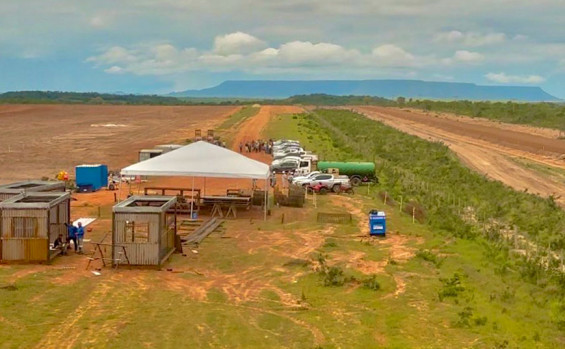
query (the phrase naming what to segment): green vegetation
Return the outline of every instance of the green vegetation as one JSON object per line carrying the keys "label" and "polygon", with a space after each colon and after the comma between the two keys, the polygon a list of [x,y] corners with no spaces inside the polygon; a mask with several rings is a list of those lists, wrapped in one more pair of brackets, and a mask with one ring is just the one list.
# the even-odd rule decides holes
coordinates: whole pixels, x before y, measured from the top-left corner
{"label": "green vegetation", "polygon": [[219,126],[218,130],[226,130],[240,124],[248,118],[256,115],[259,111],[261,107],[245,106],[240,110],[233,114]]}
{"label": "green vegetation", "polygon": [[502,122],[517,124],[522,124],[557,129],[565,131],[565,106],[554,103],[527,103],[505,102],[455,101],[410,100],[404,103],[398,103],[398,106],[404,106],[418,108],[428,111],[445,112],[475,117],[485,118]]}
{"label": "green vegetation", "polygon": [[42,91],[24,91],[20,92],[9,92],[0,94],[0,104],[92,104],[97,105],[101,104],[124,105],[188,105],[194,103],[185,102],[173,97],[167,97],[152,95],[131,95],[103,94],[91,92],[86,93],[68,92]]}
{"label": "green vegetation", "polygon": [[293,96],[289,98],[277,101],[277,104],[296,104],[305,105],[328,106],[353,105],[372,105],[393,106],[397,105],[394,101],[376,96],[338,96],[323,94],[311,94],[309,95],[301,95]]}
{"label": "green vegetation", "polygon": [[[416,299],[426,326],[420,326],[433,333],[433,323],[448,323],[450,330],[443,328],[436,333],[452,333],[454,342],[463,343],[475,334],[480,347],[554,347],[563,345],[564,337],[565,282],[558,259],[547,257],[552,253],[560,255],[563,247],[563,212],[552,200],[514,191],[497,182],[491,181],[465,168],[444,145],[423,141],[347,111],[333,110],[319,110],[314,113],[275,119],[271,130],[287,129],[286,137],[299,139],[320,149],[338,147],[331,151],[337,156],[376,161],[382,183],[378,188],[368,189],[363,212],[384,206],[379,192],[389,193],[388,209],[389,231],[416,232],[425,239],[408,263],[399,262],[389,257],[386,270],[391,276],[414,275],[405,297]],[[398,212],[413,212],[400,207],[401,197],[404,203],[410,201],[425,211],[424,225],[404,223],[412,217]],[[331,255],[344,250],[351,255],[361,248],[331,239],[324,244],[321,252]],[[400,305],[394,312],[403,319],[395,328],[411,330],[409,312]],[[398,346],[424,346],[426,335],[419,332],[405,342],[393,341]],[[381,301],[381,316],[389,319],[391,301]],[[384,260],[373,251],[363,250],[367,259]],[[448,347],[449,340],[439,339],[432,346]],[[395,338],[393,329],[389,327],[385,332],[388,338]],[[340,280],[337,270],[329,281]],[[387,279],[378,283],[387,291]],[[346,279],[352,272],[341,268]],[[364,195],[365,189],[357,189],[357,195]],[[526,240],[517,239],[520,234],[526,235]],[[548,338],[549,332],[555,333],[556,338]],[[411,343],[418,337],[423,342]],[[535,311],[537,320],[530,318]]]}
{"label": "green vegetation", "polygon": [[[319,122],[334,133],[333,142],[359,157],[376,162],[383,187],[392,199],[403,197],[404,202],[415,201],[421,204],[425,209],[428,223],[435,228],[447,231],[459,237],[473,237],[489,229],[515,229],[540,246],[549,247],[558,252],[565,248],[565,212],[558,207],[553,198],[545,199],[532,194],[515,191],[497,181],[489,180],[462,165],[450,150],[443,144],[430,142],[405,134],[383,124],[365,118],[358,114],[341,110],[320,110],[308,117]],[[465,218],[464,211],[470,216]],[[501,231],[498,238],[503,238]]]}

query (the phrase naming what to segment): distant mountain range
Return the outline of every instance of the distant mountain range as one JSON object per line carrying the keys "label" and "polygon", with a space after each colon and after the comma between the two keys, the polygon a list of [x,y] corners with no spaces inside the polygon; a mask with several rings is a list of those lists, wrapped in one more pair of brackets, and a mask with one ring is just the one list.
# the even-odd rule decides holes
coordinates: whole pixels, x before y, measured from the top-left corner
{"label": "distant mountain range", "polygon": [[483,86],[470,83],[436,82],[413,80],[323,80],[301,81],[255,80],[236,80],[234,81],[226,81],[214,87],[198,90],[188,90],[169,94],[169,96],[180,97],[201,97],[240,98],[287,98],[295,95],[324,94],[341,96],[348,95],[364,95],[394,98],[401,96],[408,98],[462,100],[507,100],[536,102],[541,101],[561,101],[557,98],[549,94],[539,87],[521,86]]}

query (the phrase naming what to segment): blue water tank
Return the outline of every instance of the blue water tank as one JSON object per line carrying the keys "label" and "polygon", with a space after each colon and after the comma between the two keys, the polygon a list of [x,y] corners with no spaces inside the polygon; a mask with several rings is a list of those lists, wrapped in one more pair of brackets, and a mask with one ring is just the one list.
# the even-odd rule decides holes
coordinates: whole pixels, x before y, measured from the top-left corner
{"label": "blue water tank", "polygon": [[386,213],[382,211],[373,210],[369,212],[369,221],[370,235],[375,236],[386,236]]}
{"label": "blue water tank", "polygon": [[[96,164],[98,165],[80,165],[75,168],[76,180],[76,184],[79,188],[80,192],[81,191],[95,191],[108,186],[108,169],[106,165]],[[89,188],[89,190],[84,189]]]}

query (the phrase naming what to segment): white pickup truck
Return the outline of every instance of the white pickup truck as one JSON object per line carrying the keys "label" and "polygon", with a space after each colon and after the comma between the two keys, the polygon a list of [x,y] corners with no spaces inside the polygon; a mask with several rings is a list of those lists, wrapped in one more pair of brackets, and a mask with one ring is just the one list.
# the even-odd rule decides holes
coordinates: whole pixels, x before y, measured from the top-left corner
{"label": "white pickup truck", "polygon": [[332,190],[332,191],[337,192],[342,184],[350,185],[348,176],[342,176],[330,174],[321,173],[314,176],[309,177],[297,178],[293,180],[293,184],[300,185],[304,187],[315,184],[322,184],[326,186]]}

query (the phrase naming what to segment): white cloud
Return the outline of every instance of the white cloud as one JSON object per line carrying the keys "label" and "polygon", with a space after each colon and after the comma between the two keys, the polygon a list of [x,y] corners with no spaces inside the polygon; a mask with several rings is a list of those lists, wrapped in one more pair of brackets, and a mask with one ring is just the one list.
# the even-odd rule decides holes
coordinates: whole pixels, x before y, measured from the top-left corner
{"label": "white cloud", "polygon": [[109,68],[104,70],[104,72],[111,74],[119,74],[124,72],[124,69],[118,66],[113,66]]}
{"label": "white cloud", "polygon": [[378,63],[382,65],[395,66],[409,66],[414,65],[416,60],[414,55],[406,51],[402,48],[392,44],[386,44],[375,48],[372,52],[373,57],[377,59]]}
{"label": "white cloud", "polygon": [[512,39],[516,41],[523,41],[528,39],[528,36],[522,34],[519,34],[515,35]]}
{"label": "white cloud", "polygon": [[360,56],[359,52],[355,50],[348,50],[338,45],[327,43],[320,43],[314,44],[310,42],[297,41],[293,41],[280,46],[277,53],[277,57],[279,58],[281,63],[286,63],[294,65],[307,64],[318,64],[322,63],[331,64],[341,63],[349,59],[355,59]]}
{"label": "white cloud", "polygon": [[521,75],[508,75],[502,72],[498,73],[489,73],[484,76],[490,81],[505,84],[513,83],[532,84],[537,84],[545,82],[547,80],[543,77],[538,75],[527,75],[529,76]]}
{"label": "white cloud", "polygon": [[106,73],[130,73],[140,75],[167,75],[197,70],[226,71],[265,72],[270,70],[274,72],[305,70],[304,71],[331,69],[336,66],[348,70],[356,70],[385,67],[404,68],[434,64],[434,60],[428,57],[418,57],[398,46],[387,44],[376,47],[368,54],[355,49],[349,49],[336,44],[324,42],[315,43],[308,41],[291,41],[276,47],[261,48],[267,45],[262,40],[241,32],[237,32],[216,37],[213,47],[209,52],[192,48],[180,49],[168,43],[146,44],[128,48],[118,46],[112,47],[97,56],[90,57],[86,60],[98,67],[106,67]]}
{"label": "white cloud", "polygon": [[482,54],[465,50],[457,50],[454,55],[454,59],[457,61],[463,62],[474,63],[482,61],[485,58]]}
{"label": "white cloud", "polygon": [[130,50],[117,46],[112,47],[102,54],[98,56],[88,58],[87,61],[106,65],[118,63],[130,63],[134,62],[138,59],[134,53]]}
{"label": "white cloud", "polygon": [[451,65],[459,63],[466,64],[477,64],[484,60],[485,57],[480,53],[464,50],[457,50],[452,57],[443,59],[442,63],[446,65]]}
{"label": "white cloud", "polygon": [[221,55],[225,55],[247,53],[252,52],[264,47],[265,43],[261,40],[253,36],[246,33],[240,32],[236,32],[221,36],[217,36],[214,41],[214,52]]}
{"label": "white cloud", "polygon": [[464,32],[453,30],[453,31],[437,33],[434,38],[435,42],[445,43],[449,43],[462,44],[466,46],[470,46],[474,47],[490,45],[499,44],[507,40],[506,34],[502,33],[493,33],[483,34],[472,32]]}

